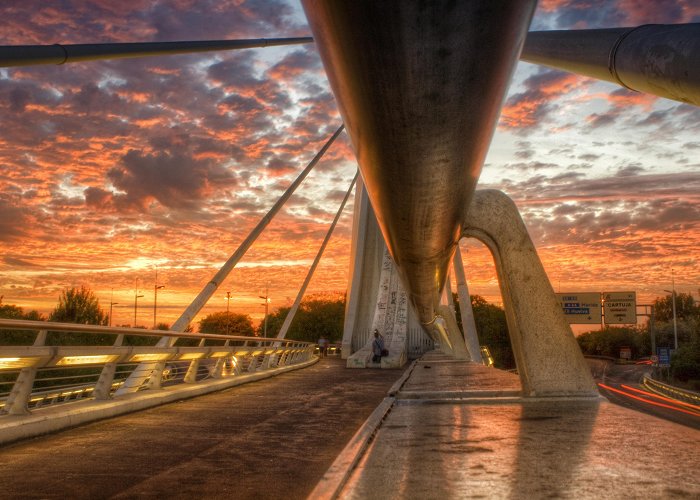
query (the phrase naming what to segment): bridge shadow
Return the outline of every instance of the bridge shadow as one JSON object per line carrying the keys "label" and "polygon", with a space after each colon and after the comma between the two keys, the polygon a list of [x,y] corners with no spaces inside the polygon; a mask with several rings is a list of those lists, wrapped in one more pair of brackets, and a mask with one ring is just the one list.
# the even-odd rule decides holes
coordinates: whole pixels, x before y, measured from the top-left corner
{"label": "bridge shadow", "polygon": [[599,403],[587,401],[572,401],[570,402],[542,402],[526,403],[521,406],[521,413],[517,421],[519,426],[514,471],[512,478],[510,498],[539,497],[558,498],[567,497],[567,491],[577,480],[577,471],[586,461],[586,453],[599,410]]}

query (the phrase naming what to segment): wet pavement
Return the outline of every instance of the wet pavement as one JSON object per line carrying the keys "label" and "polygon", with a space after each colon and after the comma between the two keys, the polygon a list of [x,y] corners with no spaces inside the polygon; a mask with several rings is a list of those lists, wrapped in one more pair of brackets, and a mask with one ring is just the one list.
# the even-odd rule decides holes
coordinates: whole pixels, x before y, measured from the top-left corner
{"label": "wet pavement", "polygon": [[608,363],[605,370],[596,379],[601,393],[610,401],[621,406],[645,413],[690,427],[700,431],[700,405],[678,401],[649,391],[642,383],[644,374],[652,372],[651,367],[646,365],[616,365],[612,363]]}
{"label": "wet pavement", "polygon": [[346,370],[344,360],[329,357],[310,367],[223,391],[91,424],[0,448],[0,498],[263,498],[305,499],[350,438],[382,400],[393,383],[403,374],[403,370]]}
{"label": "wet pavement", "polygon": [[[603,399],[554,399],[526,400],[516,395],[517,376],[470,363],[447,361],[439,355],[427,354],[415,367],[355,468],[349,471],[339,498],[364,499],[404,498],[413,499],[499,498],[700,498],[700,431],[617,406]],[[329,484],[336,479],[327,474],[319,485]]]}

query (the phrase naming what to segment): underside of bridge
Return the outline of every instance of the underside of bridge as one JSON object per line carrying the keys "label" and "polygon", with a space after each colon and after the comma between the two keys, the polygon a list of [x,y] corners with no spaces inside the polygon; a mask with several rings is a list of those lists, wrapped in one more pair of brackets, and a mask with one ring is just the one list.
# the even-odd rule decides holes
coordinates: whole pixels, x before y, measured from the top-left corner
{"label": "underside of bridge", "polygon": [[303,5],[340,111],[352,142],[364,183],[383,235],[419,319],[437,339],[440,335],[433,327],[449,265],[461,234],[464,210],[471,200],[510,79],[521,50],[536,1],[513,2],[484,0],[461,2],[443,0],[432,2],[326,2],[306,0]]}
{"label": "underside of bridge", "polygon": [[[456,246],[465,233],[482,239],[494,254],[505,299],[512,342],[525,395],[596,394],[596,389],[568,326],[560,316],[556,299],[516,209],[504,197],[490,196],[486,210],[470,211],[476,184],[511,75],[525,39],[535,2],[405,2],[393,4],[378,2],[329,3],[308,0],[303,3],[327,73],[357,157],[371,207],[359,205],[362,231],[356,229],[353,265],[363,265],[364,280],[374,279],[370,285],[360,282],[354,269],[350,287],[346,338],[356,334],[358,323],[363,323],[363,332],[379,329],[390,346],[385,366],[401,365],[411,308],[427,333],[453,358],[465,360],[471,358],[452,311],[440,302]],[[372,352],[370,338],[367,345],[352,355],[349,366],[365,366]],[[391,255],[382,255],[372,230],[372,211]],[[496,231],[478,231],[489,226]],[[374,286],[370,293],[359,291]]]}

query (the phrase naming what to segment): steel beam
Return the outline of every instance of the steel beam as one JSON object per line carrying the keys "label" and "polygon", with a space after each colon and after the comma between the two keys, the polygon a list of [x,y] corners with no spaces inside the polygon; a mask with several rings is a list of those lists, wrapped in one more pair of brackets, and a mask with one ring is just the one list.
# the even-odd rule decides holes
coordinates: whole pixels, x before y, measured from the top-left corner
{"label": "steel beam", "polygon": [[331,85],[350,136],[367,190],[385,239],[422,323],[431,331],[449,264],[461,233],[461,208],[468,205],[481,170],[511,75],[520,54],[536,1],[475,0],[467,1],[436,0],[431,2],[358,0],[350,2],[303,0],[303,5]]}
{"label": "steel beam", "polygon": [[170,55],[217,51],[222,51],[285,45],[309,43],[314,42],[312,37],[298,37],[296,38],[258,39],[162,42],[128,43],[84,44],[64,45],[60,44],[48,45],[34,45],[0,46],[0,67],[7,67],[52,64],[61,64],[97,60],[142,57],[160,55]]}
{"label": "steel beam", "polygon": [[644,25],[633,28],[532,32],[528,34],[521,57],[523,61],[544,65],[582,75],[615,83],[626,88],[700,106],[700,23],[673,25]]}

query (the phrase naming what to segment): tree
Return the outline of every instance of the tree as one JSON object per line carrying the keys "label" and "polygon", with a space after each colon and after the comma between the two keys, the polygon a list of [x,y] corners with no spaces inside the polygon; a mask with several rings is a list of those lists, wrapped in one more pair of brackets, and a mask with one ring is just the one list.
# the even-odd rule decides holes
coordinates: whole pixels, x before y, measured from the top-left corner
{"label": "tree", "polygon": [[650,348],[650,337],[646,326],[607,326],[601,330],[596,330],[583,333],[576,338],[583,353],[589,355],[595,355],[619,358],[621,347],[630,347],[633,359],[643,356],[648,355]]}
{"label": "tree", "polygon": [[59,297],[59,303],[49,317],[49,321],[81,324],[104,325],[108,324],[108,315],[99,307],[99,301],[91,290],[82,285],[79,289],[74,287],[68,290],[64,290]]}
{"label": "tree", "polygon": [[[695,302],[691,294],[685,293],[676,293],[676,316],[677,320],[688,320],[700,317],[700,308]],[[653,305],[654,309],[654,317],[655,321],[666,322],[673,320],[673,299],[671,294],[655,300]]]}
{"label": "tree", "polygon": [[673,321],[654,322],[654,333],[657,347],[673,347],[675,343],[675,337],[677,336],[679,347],[692,342],[694,337],[700,332],[700,319],[679,319],[676,323],[676,329],[677,335],[674,335],[674,330]]}
{"label": "tree", "polygon": [[222,311],[213,313],[203,318],[199,323],[199,333],[228,334],[233,335],[250,336],[254,335],[255,330],[250,316],[242,314]]}
{"label": "tree", "polygon": [[[0,345],[29,345],[33,343],[36,337],[36,332],[24,330],[0,330]],[[32,310],[25,313],[23,308],[15,305],[2,304],[0,300],[0,318],[26,320],[43,321],[44,317],[36,310]]]}
{"label": "tree", "polygon": [[489,303],[482,297],[478,295],[470,295],[480,345],[487,346],[494,360],[494,367],[502,369],[512,369],[516,367],[506,320],[505,311],[500,307]]}
{"label": "tree", "polygon": [[[320,296],[316,295],[303,300],[285,338],[290,339],[315,342],[322,336],[333,342],[338,342],[342,339],[345,308],[345,295],[332,297],[326,295]],[[278,334],[290,308],[284,306],[268,316],[268,323],[267,327],[268,337],[273,337]],[[262,334],[262,322],[257,333]]]}
{"label": "tree", "polygon": [[683,382],[694,381],[694,390],[700,388],[700,336],[696,335],[695,339],[690,343],[680,346],[671,359],[671,373],[674,378]]}
{"label": "tree", "polygon": [[[470,294],[470,298],[480,345],[488,347],[491,354],[494,359],[494,367],[502,369],[512,369],[516,367],[506,321],[505,312],[501,307],[488,303],[482,296]],[[453,293],[453,300],[455,304],[455,313],[458,325],[464,331],[461,319],[458,294]]]}
{"label": "tree", "polygon": [[15,305],[5,304],[0,303],[0,318],[42,321],[45,319],[38,311],[34,310],[25,313],[23,308]]}

